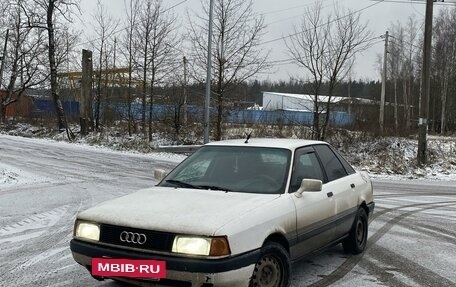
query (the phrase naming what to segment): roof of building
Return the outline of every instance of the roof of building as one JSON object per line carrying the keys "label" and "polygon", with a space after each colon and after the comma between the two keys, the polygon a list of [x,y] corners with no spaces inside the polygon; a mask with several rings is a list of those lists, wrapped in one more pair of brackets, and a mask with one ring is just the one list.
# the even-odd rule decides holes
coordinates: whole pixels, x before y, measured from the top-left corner
{"label": "roof of building", "polygon": [[[314,95],[304,94],[283,93],[273,92],[263,92],[263,95],[268,94],[276,96],[287,97],[299,99],[309,101],[314,101],[315,97]],[[371,104],[376,103],[376,101],[369,99],[359,98],[347,97],[333,96],[329,99],[331,103],[338,103],[344,101],[358,102],[366,104]],[[319,95],[318,97],[318,101],[324,103],[328,101],[329,97],[323,95]]]}
{"label": "roof of building", "polygon": [[[281,93],[273,92],[272,92],[263,92],[263,94],[269,94],[277,96],[289,97],[299,99],[305,100],[312,101],[315,99],[315,95],[303,94]],[[343,97],[336,97],[334,96],[330,98],[331,103],[336,103],[341,101],[347,98]],[[318,101],[323,102],[327,102],[329,98],[328,96],[320,95],[318,97]]]}

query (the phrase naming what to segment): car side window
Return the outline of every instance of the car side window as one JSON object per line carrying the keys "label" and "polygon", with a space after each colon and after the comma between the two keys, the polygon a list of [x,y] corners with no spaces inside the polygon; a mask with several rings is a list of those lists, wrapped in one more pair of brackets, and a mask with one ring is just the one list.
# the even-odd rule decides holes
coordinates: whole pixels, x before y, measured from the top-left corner
{"label": "car side window", "polygon": [[314,150],[307,147],[296,151],[293,167],[293,170],[290,187],[290,192],[296,192],[299,188],[303,179],[316,179],[324,181],[324,176],[319,162]]}
{"label": "car side window", "polygon": [[348,174],[353,174],[357,172],[353,169],[353,168],[345,159],[338,151],[331,147],[331,150],[334,152],[341,162],[345,169]]}
{"label": "car side window", "polygon": [[320,159],[324,169],[326,173],[328,182],[341,178],[347,175],[347,172],[338,158],[330,148],[329,146],[325,145],[315,145],[314,147]]}

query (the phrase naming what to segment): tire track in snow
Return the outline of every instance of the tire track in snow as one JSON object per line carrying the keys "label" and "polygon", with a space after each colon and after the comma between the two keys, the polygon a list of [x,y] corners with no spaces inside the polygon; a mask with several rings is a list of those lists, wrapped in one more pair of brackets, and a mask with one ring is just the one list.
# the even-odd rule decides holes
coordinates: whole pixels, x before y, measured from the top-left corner
{"label": "tire track in snow", "polygon": [[[386,248],[382,247],[378,245],[373,245],[370,249],[371,252],[375,254],[375,259],[390,267],[391,268],[399,270],[401,274],[409,278],[413,278],[422,286],[455,286],[456,282],[442,276],[426,267],[423,266],[405,257]],[[371,275],[378,275],[383,273],[383,271],[375,270]],[[413,268],[402,268],[405,266],[413,266]],[[388,285],[391,286],[397,286],[395,285]]]}
{"label": "tire track in snow", "polygon": [[[25,286],[29,284],[36,286],[45,286],[36,283],[40,277],[47,278],[54,276],[54,274],[62,275],[67,272],[74,272],[75,265],[69,249],[69,242],[72,237],[72,224],[77,213],[85,206],[92,204],[93,198],[91,193],[82,189],[79,197],[79,202],[74,204],[62,206],[49,211],[34,215],[33,219],[45,220],[49,217],[54,218],[53,224],[48,224],[44,229],[39,231],[43,233],[26,246],[22,245],[19,251],[14,249],[14,254],[22,254],[17,258],[13,259],[0,267],[0,269],[8,271],[2,274],[1,280],[10,283],[10,286],[17,286],[14,282],[21,282],[21,286]],[[57,270],[63,266],[73,266],[73,268]],[[20,222],[27,222],[26,218]],[[10,226],[17,226],[17,224],[13,224]],[[61,277],[55,281],[59,282]],[[20,234],[20,231],[14,234]],[[71,221],[71,225],[67,224]],[[14,231],[19,231],[15,228]],[[6,257],[11,259],[11,256]]]}
{"label": "tire track in snow", "polygon": [[[412,287],[417,285],[415,284],[408,284],[400,280],[394,276],[398,273],[396,271],[390,268],[385,268],[384,266],[380,266],[379,262],[375,262],[370,258],[365,257],[359,262],[359,266],[366,270],[370,274],[374,275],[376,279],[386,286],[405,287]],[[409,278],[406,279],[410,280]]]}
{"label": "tire track in snow", "polygon": [[12,238],[14,241],[14,237],[27,231],[46,228],[49,228],[56,224],[61,217],[67,212],[68,206],[69,205],[58,207],[52,210],[45,212],[36,214],[18,222],[0,228],[0,243],[5,238]]}
{"label": "tire track in snow", "polygon": [[[398,223],[403,219],[420,212],[427,210],[436,208],[456,205],[456,201],[446,201],[442,202],[422,203],[416,204],[412,204],[395,208],[389,208],[374,214],[371,220],[374,220],[380,216],[393,211],[397,211],[402,209],[418,207],[419,209],[407,211],[387,221],[379,230],[369,237],[368,244],[364,253],[350,257],[335,270],[317,282],[307,285],[310,287],[324,287],[329,286],[340,280],[346,275],[362,260],[363,256],[369,256],[376,257],[376,252],[379,252],[373,246]],[[428,273],[424,272],[424,274],[428,274],[431,278],[435,274],[430,269]],[[449,281],[445,277],[440,277],[444,281]]]}
{"label": "tire track in snow", "polygon": [[449,230],[445,230],[441,228],[434,226],[430,226],[416,221],[404,222],[399,222],[397,225],[403,228],[438,239],[441,242],[445,242],[451,244],[456,245],[456,234]]}

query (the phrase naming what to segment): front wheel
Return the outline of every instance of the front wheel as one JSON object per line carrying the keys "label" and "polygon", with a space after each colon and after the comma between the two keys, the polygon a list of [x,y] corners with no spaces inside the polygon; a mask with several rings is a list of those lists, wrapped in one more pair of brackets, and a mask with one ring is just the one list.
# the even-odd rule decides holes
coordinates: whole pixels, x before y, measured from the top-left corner
{"label": "front wheel", "polygon": [[363,252],[365,248],[367,243],[368,227],[368,220],[367,215],[364,209],[360,208],[355,218],[355,220],[349,234],[348,238],[342,242],[344,250],[348,253],[359,254]]}
{"label": "front wheel", "polygon": [[249,287],[288,287],[290,279],[291,265],[288,253],[283,246],[277,243],[272,242],[266,244],[261,250],[261,255],[255,266],[250,282]]}

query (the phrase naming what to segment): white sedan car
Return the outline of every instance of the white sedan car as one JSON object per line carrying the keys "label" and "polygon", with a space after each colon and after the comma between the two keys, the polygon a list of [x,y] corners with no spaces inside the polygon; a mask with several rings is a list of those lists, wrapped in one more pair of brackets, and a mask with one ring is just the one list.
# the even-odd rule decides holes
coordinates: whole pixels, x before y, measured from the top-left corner
{"label": "white sedan car", "polygon": [[369,216],[373,213],[374,205],[372,184],[366,173],[355,171],[337,151],[325,142],[287,139],[246,139],[215,142],[202,146],[173,170],[156,186],[103,203],[79,214],[75,222],[74,237],[70,244],[74,259],[89,270],[94,278],[101,280],[107,278],[133,283],[143,286],[190,286],[197,287],[224,286],[260,286],[277,287],[288,286],[290,281],[291,263],[311,253],[341,242],[346,251],[355,254],[362,253],[366,246]]}

